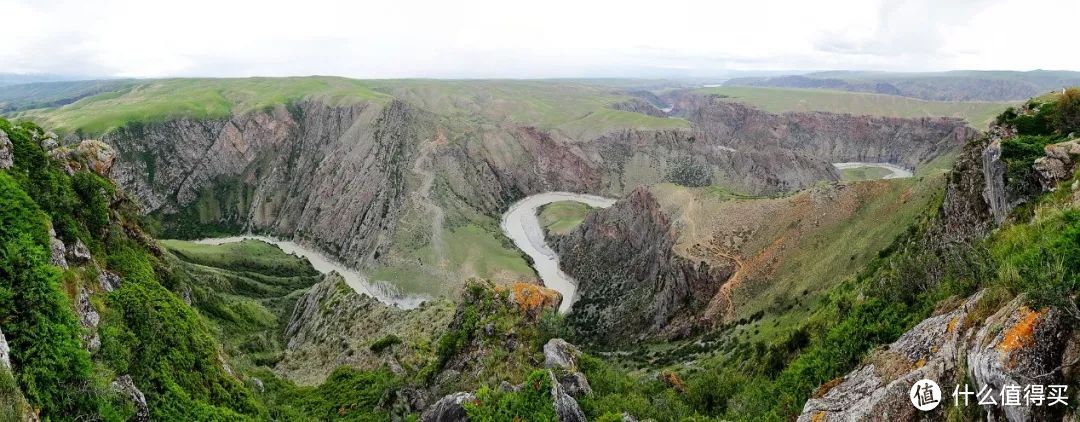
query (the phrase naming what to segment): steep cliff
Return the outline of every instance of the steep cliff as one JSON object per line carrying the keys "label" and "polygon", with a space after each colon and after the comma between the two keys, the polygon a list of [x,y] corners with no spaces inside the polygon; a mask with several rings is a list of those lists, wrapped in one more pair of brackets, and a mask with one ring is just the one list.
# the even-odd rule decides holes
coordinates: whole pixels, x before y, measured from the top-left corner
{"label": "steep cliff", "polygon": [[755,314],[784,315],[796,305],[812,301],[844,277],[856,273],[888,246],[937,195],[943,177],[922,181],[910,180],[876,181],[826,185],[775,198],[742,196],[710,188],[689,188],[666,184],[638,189],[612,207],[592,212],[577,229],[555,239],[563,270],[577,280],[579,296],[569,320],[586,337],[600,342],[626,344],[635,339],[655,337],[680,338],[700,330],[745,320]]}
{"label": "steep cliff", "polygon": [[555,248],[561,258],[561,266],[577,279],[579,286],[579,298],[574,304],[570,319],[584,337],[603,342],[628,342],[657,333],[680,317],[686,319],[701,311],[736,269],[736,263],[732,260],[711,263],[687,259],[676,255],[673,249],[678,235],[650,191],[640,187],[615,205],[600,212],[590,214],[578,229],[558,239]]}
{"label": "steep cliff", "polygon": [[718,144],[738,149],[759,147],[765,145],[781,149],[800,152],[832,162],[887,162],[914,168],[938,156],[954,150],[975,134],[975,130],[965,125],[962,120],[950,118],[931,118],[909,119],[859,116],[816,112],[772,114],[738,103],[707,95],[683,95],[677,99],[676,109],[696,126],[709,133]]}

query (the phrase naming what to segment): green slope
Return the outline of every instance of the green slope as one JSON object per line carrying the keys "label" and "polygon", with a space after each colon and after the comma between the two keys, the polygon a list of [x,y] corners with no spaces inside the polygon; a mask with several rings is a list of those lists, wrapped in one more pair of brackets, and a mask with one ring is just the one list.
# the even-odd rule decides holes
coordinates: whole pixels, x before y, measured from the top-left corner
{"label": "green slope", "polygon": [[608,106],[630,98],[608,83],[591,84],[587,81],[553,80],[359,80],[336,77],[307,77],[210,79],[206,78],[143,80],[100,87],[102,92],[62,106],[14,112],[11,117],[33,120],[62,133],[80,131],[91,135],[100,134],[130,122],[154,122],[179,118],[205,119],[222,117],[301,100],[317,100],[332,104],[371,102],[383,103],[396,98],[446,117],[497,124],[531,125],[550,130],[563,131],[567,136],[589,138],[617,129],[687,127],[689,122],[615,110]]}

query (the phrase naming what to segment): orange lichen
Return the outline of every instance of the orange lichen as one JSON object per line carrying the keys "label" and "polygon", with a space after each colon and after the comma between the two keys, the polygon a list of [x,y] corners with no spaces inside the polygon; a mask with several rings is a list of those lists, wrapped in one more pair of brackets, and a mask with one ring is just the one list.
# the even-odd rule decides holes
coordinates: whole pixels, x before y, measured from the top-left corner
{"label": "orange lichen", "polygon": [[822,422],[826,420],[826,412],[822,411],[818,411],[812,416],[811,421],[812,422]]}
{"label": "orange lichen", "polygon": [[956,318],[951,319],[947,325],[946,333],[950,333],[954,332],[959,321],[959,317],[954,317]]}
{"label": "orange lichen", "polygon": [[[562,299],[561,294],[556,291],[536,284],[524,282],[515,282],[508,287],[510,294],[509,297],[511,301],[517,304],[523,313],[528,313],[545,309],[557,309]],[[500,285],[497,289],[502,292],[508,288]]]}
{"label": "orange lichen", "polygon": [[821,398],[826,394],[832,389],[843,382],[843,378],[835,378],[818,387],[815,391],[812,396],[814,398]]}
{"label": "orange lichen", "polygon": [[1034,340],[1034,332],[1043,314],[1042,312],[1033,311],[1025,307],[1020,310],[1025,313],[1022,318],[1011,328],[1006,333],[1001,343],[997,346],[997,350],[1008,353],[1031,344]]}
{"label": "orange lichen", "polygon": [[912,369],[916,369],[924,367],[926,364],[926,360],[925,358],[921,358],[915,362]]}

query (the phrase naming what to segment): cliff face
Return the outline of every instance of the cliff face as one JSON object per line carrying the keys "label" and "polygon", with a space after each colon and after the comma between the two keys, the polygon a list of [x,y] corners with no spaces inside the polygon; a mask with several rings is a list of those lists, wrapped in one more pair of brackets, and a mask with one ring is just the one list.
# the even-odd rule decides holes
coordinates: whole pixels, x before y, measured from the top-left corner
{"label": "cliff face", "polygon": [[589,143],[588,148],[601,158],[609,182],[609,191],[616,194],[626,193],[638,186],[664,182],[688,186],[720,185],[736,191],[754,194],[774,194],[802,189],[822,180],[839,180],[839,174],[829,161],[803,153],[771,147],[765,143],[739,150],[726,146],[708,132],[698,130],[643,131],[627,130],[606,135]]}
{"label": "cliff face", "polygon": [[579,297],[569,317],[571,322],[583,336],[602,342],[623,342],[658,334],[680,318],[687,322],[696,312],[701,311],[735,270],[735,262],[710,263],[690,260],[676,255],[673,250],[678,235],[648,189],[637,189],[611,208],[589,215],[578,230],[558,239],[555,248],[561,258],[561,266],[577,279]]}
{"label": "cliff face", "polygon": [[888,162],[913,167],[955,149],[977,132],[966,126],[962,120],[950,118],[930,118],[910,119],[860,116],[816,112],[772,114],[741,104],[723,100],[714,96],[687,95],[679,98],[675,106],[686,118],[715,138],[718,143],[737,149],[770,146],[781,149],[802,152],[832,162]]}
{"label": "cliff face", "polygon": [[[802,189],[821,181],[840,178],[831,161],[891,161],[915,165],[955,147],[949,137],[967,132],[958,121],[886,119],[810,113],[775,115],[702,97],[682,97],[677,108],[691,117],[693,128],[669,130],[618,130],[593,139],[571,139],[558,130],[546,130],[515,121],[478,121],[436,114],[400,100],[333,106],[313,101],[269,108],[217,120],[177,120],[148,124],[131,124],[103,139],[119,152],[111,177],[162,219],[166,237],[190,237],[251,231],[273,235],[317,247],[353,267],[394,267],[398,273],[423,274],[421,284],[457,286],[471,276],[507,282],[531,277],[521,271],[478,271],[482,266],[451,262],[453,231],[481,228],[494,244],[499,242],[495,219],[510,203],[530,194],[556,190],[622,196],[640,186],[666,182],[686,186],[715,185],[753,195],[772,195]],[[635,106],[656,108],[640,99]]]}
{"label": "cliff face", "polygon": [[113,176],[121,186],[139,197],[148,211],[170,214],[196,203],[196,210],[188,210],[204,222],[231,225],[313,243],[353,264],[386,246],[380,234],[393,228],[404,193],[403,165],[412,151],[411,140],[416,137],[415,113],[402,103],[393,103],[382,109],[373,106],[329,107],[316,103],[303,103],[289,110],[283,107],[224,120],[210,121],[177,120],[158,125],[130,127],[106,139],[118,148],[121,158]]}

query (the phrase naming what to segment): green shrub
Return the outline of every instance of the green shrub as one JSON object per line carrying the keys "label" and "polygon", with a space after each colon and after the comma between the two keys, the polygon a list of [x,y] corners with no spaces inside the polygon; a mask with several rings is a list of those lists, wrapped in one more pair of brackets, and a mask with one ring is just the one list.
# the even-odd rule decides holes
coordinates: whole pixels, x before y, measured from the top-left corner
{"label": "green shrub", "polygon": [[1074,132],[1080,132],[1080,88],[1070,88],[1061,94],[1055,104],[1054,127],[1063,134],[1068,134]]}
{"label": "green shrub", "polygon": [[511,392],[503,392],[484,387],[479,390],[475,401],[464,404],[470,420],[478,422],[529,421],[557,421],[552,401],[551,392],[552,385],[547,370],[538,370],[531,373],[519,391]]}
{"label": "green shrub", "polygon": [[402,340],[398,337],[392,334],[383,337],[377,340],[370,345],[370,350],[375,353],[380,353],[384,350],[395,345],[402,343]]}

